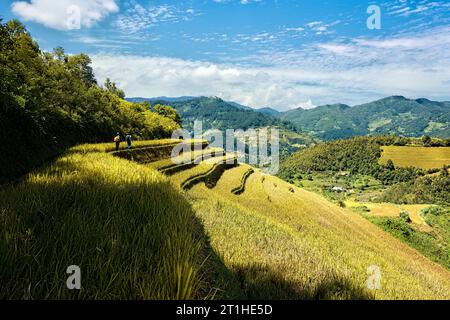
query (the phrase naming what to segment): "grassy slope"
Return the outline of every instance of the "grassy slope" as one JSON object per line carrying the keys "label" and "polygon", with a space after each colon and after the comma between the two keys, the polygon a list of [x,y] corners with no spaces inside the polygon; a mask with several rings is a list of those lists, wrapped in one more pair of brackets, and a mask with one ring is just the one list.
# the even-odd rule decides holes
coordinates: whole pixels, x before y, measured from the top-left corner
{"label": "grassy slope", "polygon": [[[195,186],[188,194],[210,237],[212,246],[235,277],[245,297],[254,298],[372,298],[399,299],[450,299],[450,273],[356,214],[332,204],[319,195],[296,188],[276,178],[256,173],[249,178],[245,192],[240,196],[231,195],[230,188],[241,178],[230,171],[225,172],[215,189],[209,189],[202,185]],[[380,266],[382,273],[382,290],[370,292],[366,290],[367,268],[371,265]]]}
{"label": "grassy slope", "polygon": [[[146,299],[203,298],[210,293],[204,281],[201,266],[206,256],[203,251],[206,246],[201,227],[188,203],[173,187],[167,178],[152,169],[102,153],[109,145],[92,145],[75,147],[43,170],[32,173],[21,183],[0,189],[0,298],[67,299]],[[78,293],[66,289],[66,268],[73,264],[80,265],[82,274],[82,290]],[[159,142],[149,142],[138,144],[155,145]]]}
{"label": "grassy slope", "polygon": [[[92,298],[103,299],[126,298],[201,298],[210,296],[218,290],[216,297],[253,298],[312,298],[335,299],[363,298],[450,299],[450,273],[354,213],[337,207],[318,195],[294,187],[277,178],[256,172],[247,179],[246,190],[241,196],[231,195],[231,189],[237,186],[246,170],[235,168],[224,172],[215,188],[209,189],[201,183],[186,193],[191,205],[176,190],[168,180],[149,166],[138,165],[103,153],[109,146],[76,147],[47,168],[31,174],[20,184],[0,190],[0,278],[2,286],[0,298]],[[67,290],[65,268],[76,263],[82,268],[83,290],[78,294]],[[382,289],[372,293],[364,289],[369,265],[378,265],[382,272]],[[192,175],[209,171],[215,159],[191,169],[174,174],[170,179],[178,186]],[[207,254],[210,260],[203,265]]]}
{"label": "grassy slope", "polygon": [[393,161],[395,166],[402,167],[417,167],[423,169],[437,169],[441,168],[445,165],[450,165],[450,147],[418,147],[386,146],[382,146],[382,156],[379,163],[385,164],[389,159]]}

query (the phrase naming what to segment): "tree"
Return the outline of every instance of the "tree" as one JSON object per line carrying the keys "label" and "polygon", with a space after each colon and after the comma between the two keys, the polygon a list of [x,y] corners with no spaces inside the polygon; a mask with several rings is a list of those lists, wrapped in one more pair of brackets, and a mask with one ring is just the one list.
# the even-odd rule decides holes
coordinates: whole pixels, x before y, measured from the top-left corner
{"label": "tree", "polygon": [[137,106],[124,100],[125,94],[108,78],[104,88],[97,86],[91,64],[91,59],[86,54],[74,55],[66,55],[63,48],[59,47],[52,53],[43,53],[22,24],[14,20],[5,24],[0,21],[0,135],[9,137],[0,144],[0,184],[26,173],[30,168],[40,165],[50,157],[54,156],[74,144],[89,142],[111,141],[111,135],[117,131],[134,132],[136,138],[151,139],[170,137],[173,131],[179,128],[178,124],[151,111],[148,106]]}
{"label": "tree", "polygon": [[430,146],[430,145],[432,141],[431,137],[429,136],[423,136],[422,138],[422,142],[424,146]]}
{"label": "tree", "polygon": [[448,168],[445,164],[441,170],[441,175],[444,177],[449,177],[450,174],[449,173]]}
{"label": "tree", "polygon": [[104,85],[105,85],[106,90],[111,93],[122,99],[126,98],[125,97],[125,94],[123,90],[119,89],[114,82],[113,82],[108,78],[107,78]]}
{"label": "tree", "polygon": [[55,48],[54,47],[53,54],[55,58],[60,61],[64,61],[66,58],[65,49],[59,46]]}
{"label": "tree", "polygon": [[395,170],[395,166],[392,160],[390,159],[388,159],[386,163],[386,168],[389,170]]}
{"label": "tree", "polygon": [[178,113],[175,109],[169,106],[157,104],[154,108],[154,112],[160,115],[170,119],[174,121],[178,124],[181,124],[181,118]]}
{"label": "tree", "polygon": [[69,67],[85,84],[89,86],[97,84],[91,64],[92,63],[91,59],[88,55],[84,54],[80,54],[78,55],[70,56],[68,59],[68,63]]}

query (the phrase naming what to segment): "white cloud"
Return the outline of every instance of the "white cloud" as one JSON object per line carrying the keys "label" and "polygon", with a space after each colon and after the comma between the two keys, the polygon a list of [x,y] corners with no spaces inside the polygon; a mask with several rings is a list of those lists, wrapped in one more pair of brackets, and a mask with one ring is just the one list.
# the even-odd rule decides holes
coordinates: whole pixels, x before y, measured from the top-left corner
{"label": "white cloud", "polygon": [[448,85],[450,81],[450,45],[448,28],[428,30],[425,34],[376,40],[358,39],[350,39],[343,43],[323,43],[295,50],[269,51],[233,60],[218,62],[193,61],[171,58],[121,55],[117,56],[99,54],[92,57],[95,72],[101,82],[108,76],[125,89],[128,96],[217,96],[256,108],[269,106],[283,110],[298,107],[313,107],[312,101],[317,105],[340,102],[352,105],[391,95],[402,95],[413,98],[423,97],[438,100],[450,100]]}
{"label": "white cloud", "polygon": [[295,68],[277,66],[262,68],[242,67],[168,58],[153,57],[93,55],[93,64],[96,75],[102,81],[108,76],[124,88],[128,96],[190,96],[213,95],[254,107],[270,106],[280,109],[287,109],[312,105],[304,102],[311,99],[318,104],[341,102],[351,104],[361,103],[384,96],[398,94],[414,97],[442,98],[448,95],[448,83],[450,71],[449,67],[438,71],[413,68],[395,65],[359,67],[340,72],[314,69],[299,66]]}
{"label": "white cloud", "polygon": [[50,28],[61,30],[68,30],[73,29],[73,23],[74,19],[79,21],[80,28],[90,28],[96,23],[104,19],[107,15],[120,11],[115,0],[60,0],[56,1],[52,0],[32,0],[30,1],[16,1],[12,3],[11,8],[14,14],[27,21],[33,21],[44,25]]}
{"label": "white cloud", "polygon": [[149,28],[164,22],[169,22],[176,23],[176,22],[189,20],[196,16],[200,15],[202,14],[191,8],[184,10],[178,8],[172,5],[161,5],[145,7],[136,2],[132,2],[131,7],[126,10],[123,14],[119,15],[114,24],[124,33],[132,34],[149,29]]}

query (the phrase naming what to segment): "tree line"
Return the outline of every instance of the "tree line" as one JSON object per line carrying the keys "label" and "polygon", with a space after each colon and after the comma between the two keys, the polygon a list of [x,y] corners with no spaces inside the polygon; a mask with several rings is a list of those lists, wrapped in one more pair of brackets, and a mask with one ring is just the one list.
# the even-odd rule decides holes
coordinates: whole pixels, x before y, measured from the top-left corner
{"label": "tree line", "polygon": [[181,122],[175,110],[167,106],[156,106],[152,111],[147,104],[134,104],[123,100],[125,96],[124,92],[108,79],[103,85],[99,85],[94,75],[90,58],[87,54],[68,55],[59,47],[50,52],[42,51],[23,25],[15,19],[5,23],[0,20],[0,132],[2,139],[0,146],[0,184],[26,172],[31,168],[41,164],[71,146],[78,143],[111,141],[116,132],[129,133],[139,139],[152,139],[169,137]]}

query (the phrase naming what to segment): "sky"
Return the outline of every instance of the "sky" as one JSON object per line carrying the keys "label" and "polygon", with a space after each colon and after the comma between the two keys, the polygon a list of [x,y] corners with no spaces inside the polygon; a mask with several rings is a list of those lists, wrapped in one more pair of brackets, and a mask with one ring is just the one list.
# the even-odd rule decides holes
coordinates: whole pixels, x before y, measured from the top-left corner
{"label": "sky", "polygon": [[[340,103],[354,105],[368,102],[391,95],[401,95],[411,98],[425,98],[442,101],[450,101],[450,0],[386,0],[376,1],[354,0],[184,0],[177,1],[119,0],[30,0],[24,1],[0,0],[0,16],[3,20],[20,19],[45,52],[62,45],[69,54],[86,53],[90,55],[97,79],[102,83],[108,76],[125,90],[127,97],[192,96],[216,96],[255,108],[268,107],[284,110],[300,107],[311,108],[318,105]],[[377,12],[367,10],[371,5],[379,9],[379,20],[372,15]],[[368,21],[380,21],[379,28],[369,28]]]}

